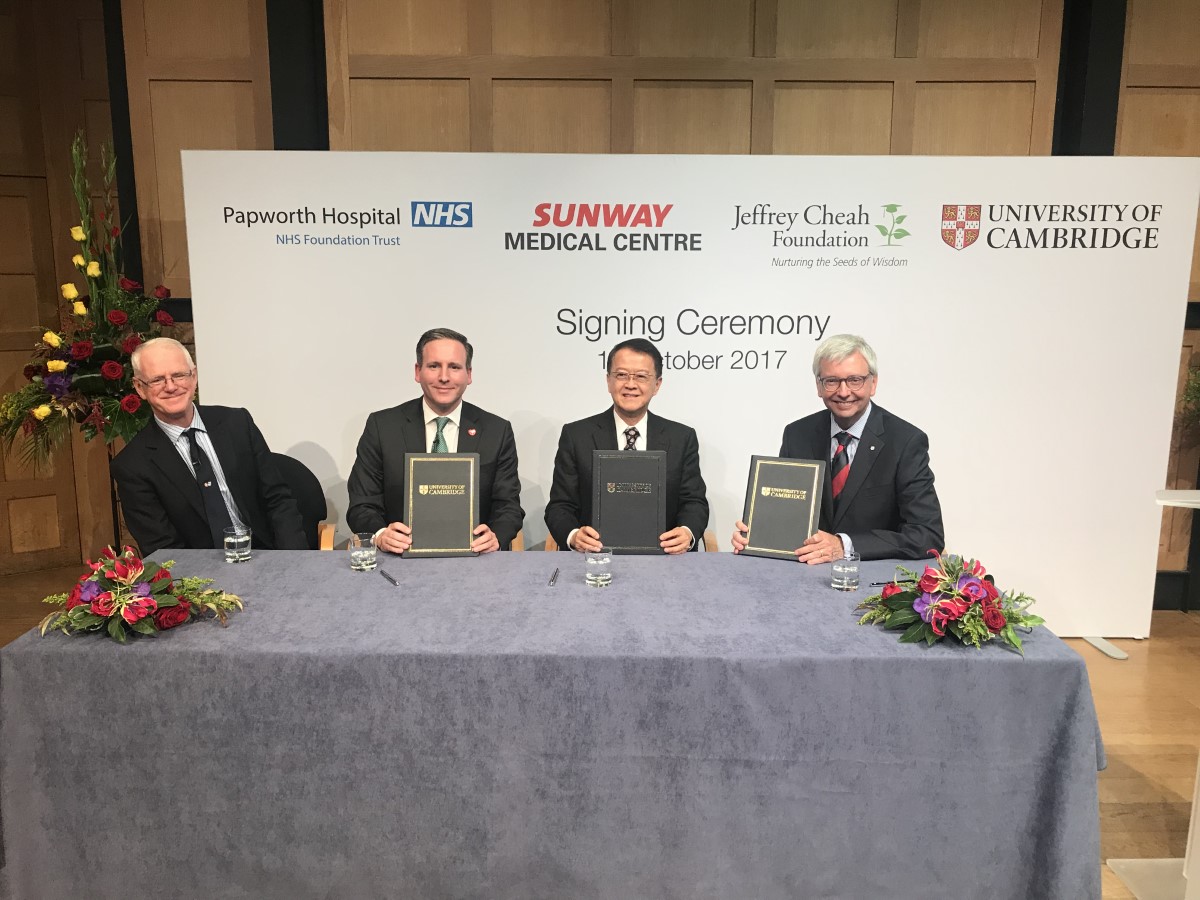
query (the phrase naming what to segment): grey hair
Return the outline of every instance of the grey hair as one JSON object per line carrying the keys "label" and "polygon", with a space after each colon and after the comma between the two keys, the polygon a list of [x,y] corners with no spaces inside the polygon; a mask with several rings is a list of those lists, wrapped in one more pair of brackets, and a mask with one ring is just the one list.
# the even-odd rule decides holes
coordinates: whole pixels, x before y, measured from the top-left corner
{"label": "grey hair", "polygon": [[875,352],[862,337],[850,334],[840,334],[832,336],[821,343],[816,349],[813,359],[812,367],[814,376],[820,377],[821,364],[827,362],[839,363],[857,352],[861,354],[867,362],[870,375],[877,376],[877,360]]}
{"label": "grey hair", "polygon": [[141,344],[132,351],[130,361],[134,374],[140,378],[141,374],[140,359],[143,352],[148,348],[170,346],[182,351],[187,361],[190,370],[195,368],[195,363],[187,347],[175,339],[167,337],[158,337]]}

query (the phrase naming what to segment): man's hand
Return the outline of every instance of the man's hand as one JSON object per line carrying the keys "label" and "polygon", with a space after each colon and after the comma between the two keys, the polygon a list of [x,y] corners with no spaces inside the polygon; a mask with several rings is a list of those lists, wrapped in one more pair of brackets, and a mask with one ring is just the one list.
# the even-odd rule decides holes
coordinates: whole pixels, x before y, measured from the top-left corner
{"label": "man's hand", "polygon": [[599,534],[593,527],[584,525],[575,532],[572,548],[579,552],[595,552],[600,550],[604,547]]}
{"label": "man's hand", "polygon": [[493,552],[499,550],[500,546],[498,539],[487,524],[481,524],[473,531],[474,539],[471,544],[471,552],[478,554]]}
{"label": "man's hand", "polygon": [[735,524],[735,529],[731,538],[731,543],[735,554],[744,550],[748,543],[747,537],[748,527],[745,523],[739,520]]}
{"label": "man's hand", "polygon": [[667,554],[678,554],[687,552],[690,548],[692,543],[692,534],[685,526],[679,526],[660,535],[660,545]]}
{"label": "man's hand", "polygon": [[411,528],[403,522],[393,522],[377,535],[375,542],[377,548],[391,553],[400,554],[407,550],[412,545]]}
{"label": "man's hand", "polygon": [[829,563],[844,556],[844,548],[840,539],[837,535],[828,533],[818,530],[804,542],[802,546],[795,551],[799,562],[811,565]]}

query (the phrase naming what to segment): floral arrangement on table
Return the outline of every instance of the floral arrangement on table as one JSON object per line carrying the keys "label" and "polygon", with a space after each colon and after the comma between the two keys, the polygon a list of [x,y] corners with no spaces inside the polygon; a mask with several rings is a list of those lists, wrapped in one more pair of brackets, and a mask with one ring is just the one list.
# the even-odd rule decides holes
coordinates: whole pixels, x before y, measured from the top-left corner
{"label": "floral arrangement on table", "polygon": [[87,146],[81,133],[72,142],[72,185],[81,221],[70,229],[71,237],[79,246],[71,262],[86,281],[88,291],[82,295],[74,282],[62,283],[59,294],[67,307],[58,327],[45,328],[23,373],[28,384],[0,398],[0,442],[7,453],[19,437],[25,438],[20,452],[26,462],[41,466],[69,435],[76,424],[86,441],[102,435],[107,445],[119,438],[128,440],[148,422],[151,413],[133,388],[130,355],[139,344],[160,334],[160,327],[174,325],[172,317],[158,306],[171,292],[160,284],[148,297],[141,284],[123,276],[122,226],[118,223],[114,187],[117,166],[110,147],[102,147],[103,208],[94,209],[87,172]]}
{"label": "floral arrangement on table", "polygon": [[856,608],[868,610],[860,620],[860,625],[878,623],[889,629],[904,629],[900,642],[925,642],[931,645],[949,636],[979,649],[985,643],[997,638],[1023,655],[1022,642],[1017,629],[1029,630],[1045,621],[1027,611],[1035,600],[1021,592],[1002,592],[995,586],[993,578],[977,560],[935,553],[937,566],[927,566],[921,575],[904,567],[897,567],[901,575],[883,587],[881,593],[867,598]]}
{"label": "floral arrangement on table", "polygon": [[243,607],[243,601],[236,595],[208,588],[214,579],[172,576],[170,569],[174,561],[161,563],[143,560],[127,545],[119,556],[108,546],[95,562],[88,560],[89,571],[83,574],[70,592],[46,596],[44,603],[65,607],[46,616],[39,625],[42,636],[52,629],[68,634],[101,631],[123,643],[134,633],[151,635],[178,626],[196,618],[211,616],[227,626],[227,613]]}

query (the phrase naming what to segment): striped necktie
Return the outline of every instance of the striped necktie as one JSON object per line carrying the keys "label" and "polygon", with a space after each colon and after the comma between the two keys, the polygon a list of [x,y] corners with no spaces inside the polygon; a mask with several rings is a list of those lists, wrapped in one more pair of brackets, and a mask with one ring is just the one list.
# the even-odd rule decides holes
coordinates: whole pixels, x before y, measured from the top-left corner
{"label": "striped necktie", "polygon": [[848,452],[850,441],[854,439],[848,432],[842,431],[835,436],[838,444],[831,461],[832,489],[834,500],[838,498],[848,478],[850,467],[850,462]]}

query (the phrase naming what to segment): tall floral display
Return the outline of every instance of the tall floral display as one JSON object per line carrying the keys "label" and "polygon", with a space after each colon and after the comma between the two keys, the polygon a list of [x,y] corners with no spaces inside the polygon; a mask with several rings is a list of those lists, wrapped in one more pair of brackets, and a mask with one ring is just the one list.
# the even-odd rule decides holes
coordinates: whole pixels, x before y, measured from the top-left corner
{"label": "tall floral display", "polygon": [[69,231],[78,248],[71,261],[86,281],[86,293],[81,293],[75,282],[62,283],[59,292],[66,307],[58,322],[43,328],[24,373],[25,386],[0,398],[0,439],[6,452],[16,446],[19,457],[35,466],[42,466],[77,426],[86,441],[100,436],[110,447],[117,438],[128,440],[148,422],[151,413],[134,389],[129,355],[141,343],[160,334],[161,327],[173,324],[170,315],[158,307],[171,293],[160,284],[148,296],[141,284],[123,275],[122,226],[118,219],[114,189],[116,164],[110,147],[102,147],[103,197],[101,208],[94,208],[87,172],[87,145],[81,133],[72,143],[72,185],[80,220]]}

